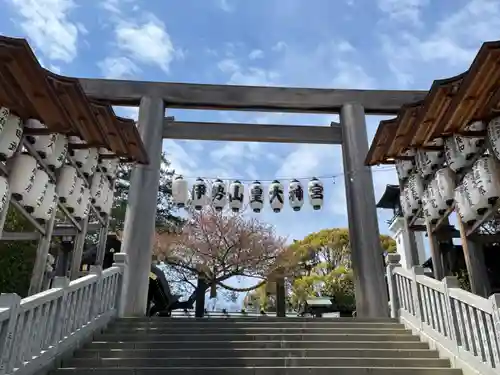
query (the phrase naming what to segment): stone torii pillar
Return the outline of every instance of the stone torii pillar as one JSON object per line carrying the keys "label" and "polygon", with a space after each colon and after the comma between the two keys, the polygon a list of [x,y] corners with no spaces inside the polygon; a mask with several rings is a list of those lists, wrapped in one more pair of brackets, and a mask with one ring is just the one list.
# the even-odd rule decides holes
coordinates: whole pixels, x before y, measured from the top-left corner
{"label": "stone torii pillar", "polygon": [[345,103],[341,109],[340,118],[342,133],[342,148],[346,195],[348,212],[349,230],[352,264],[354,274],[357,317],[388,317],[388,302],[387,287],[384,275],[384,267],[380,242],[372,175],[370,168],[364,165],[364,160],[368,152],[368,143],[364,110],[363,106],[357,103]]}
{"label": "stone torii pillar", "polygon": [[125,286],[126,290],[126,300],[124,312],[124,316],[145,316],[147,300],[154,234],[161,161],[163,124],[165,115],[165,108],[163,99],[154,97],[142,97],[140,104],[139,113],[138,130],[149,157],[149,165],[136,165],[132,172],[128,201],[122,241],[122,252],[127,253],[130,270],[128,282]]}

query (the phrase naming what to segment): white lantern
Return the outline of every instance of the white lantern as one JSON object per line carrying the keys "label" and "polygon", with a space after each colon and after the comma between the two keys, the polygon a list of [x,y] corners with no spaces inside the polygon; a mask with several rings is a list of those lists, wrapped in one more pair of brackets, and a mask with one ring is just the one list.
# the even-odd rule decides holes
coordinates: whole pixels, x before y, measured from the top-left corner
{"label": "white lantern", "polygon": [[0,160],[4,161],[13,156],[19,145],[21,141],[23,132],[23,126],[22,122],[20,118],[12,114],[10,114],[0,135]]}
{"label": "white lantern", "polygon": [[[86,163],[89,156],[90,152],[88,148],[82,148],[84,149],[77,148],[79,149],[73,149],[70,151],[70,155],[74,161],[76,165],[80,168]],[[70,146],[72,145],[76,145],[81,146],[86,144],[86,142],[79,137],[77,136],[71,136],[69,139]]]}
{"label": "white lantern", "polygon": [[[455,139],[457,144],[458,150],[465,156],[466,160],[471,160],[480,150],[484,143],[484,138],[480,137],[466,137],[455,135]],[[486,124],[481,121],[475,121],[466,127],[465,131],[482,131],[486,130]]]}
{"label": "white lantern", "polygon": [[[104,212],[106,208],[107,200],[108,200],[111,188],[108,180],[106,176],[106,175],[103,174],[101,178],[103,179],[103,182],[101,191],[95,194],[94,198],[95,202],[94,203],[94,207],[99,211]],[[91,197],[92,195],[92,190],[91,192]]]}
{"label": "white lantern", "polygon": [[[439,168],[442,166],[445,160],[445,155],[444,151],[427,151],[419,150],[416,157],[418,170],[422,177],[425,179],[431,175]],[[433,142],[433,146],[443,146],[443,140],[439,139]]]}
{"label": "white lantern", "polygon": [[315,177],[314,177],[309,181],[308,186],[308,192],[310,204],[311,204],[314,210],[318,210],[321,209],[323,203],[324,197],[324,189],[323,184],[320,180]]}
{"label": "white lantern", "polygon": [[109,157],[110,155],[114,155],[113,152],[105,148],[100,148],[99,151],[99,160],[98,164],[100,168],[103,172],[107,172],[107,171],[109,164]]}
{"label": "white lantern", "polygon": [[431,198],[431,204],[433,209],[437,210],[439,217],[443,216],[447,211],[449,206],[447,204],[446,200],[441,194],[438,185],[438,181],[435,179],[433,179],[429,182],[427,190],[429,190],[429,195]]}
{"label": "white lantern", "polygon": [[172,183],[172,195],[174,204],[179,208],[182,208],[186,206],[189,196],[188,186],[188,182],[181,176],[177,176]]}
{"label": "white lantern", "polygon": [[91,189],[90,195],[90,199],[91,203],[95,203],[97,200],[101,198],[103,190],[105,189],[108,182],[104,173],[100,172],[98,172],[93,175],[90,191]]}
{"label": "white lantern", "polygon": [[119,162],[119,158],[110,158],[112,159],[107,159],[105,160],[106,168],[106,174],[108,178],[110,181],[115,179],[118,170]]}
{"label": "white lantern", "polygon": [[409,177],[408,182],[410,197],[410,203],[411,209],[413,214],[417,214],[417,213],[420,208],[422,201],[423,192],[424,192],[422,179],[420,175],[415,173]]}
{"label": "white lantern", "polygon": [[435,177],[440,196],[441,196],[448,206],[452,205],[454,201],[455,191],[455,176],[451,168],[446,167],[440,169],[436,172]]}
{"label": "white lantern", "polygon": [[400,203],[401,209],[405,218],[410,218],[413,216],[410,204],[410,195],[408,185],[404,186],[400,193]]}
{"label": "white lantern", "polygon": [[222,180],[218,179],[213,183],[211,190],[211,196],[213,205],[217,212],[218,211],[222,211],[226,204],[227,200],[227,190],[226,185]]}
{"label": "white lantern", "polygon": [[3,130],[8,120],[10,114],[10,110],[8,108],[0,106],[0,135]]}
{"label": "white lantern", "polygon": [[35,176],[37,169],[37,164],[36,159],[27,153],[19,154],[13,159],[12,167],[9,176],[9,184],[12,196],[16,201],[22,202],[27,198],[33,189],[35,181]]}
{"label": "white lantern", "polygon": [[[6,177],[2,176],[0,176],[0,213],[6,206],[9,198],[9,194],[10,190],[8,181]],[[0,110],[2,109],[4,108],[0,108]]]}
{"label": "white lantern", "polygon": [[264,201],[263,197],[264,191],[262,184],[258,181],[254,181],[250,186],[249,192],[250,198],[249,200],[250,206],[253,212],[258,213],[262,210],[264,205]]}
{"label": "white lantern", "polygon": [[192,201],[192,205],[194,206],[195,210],[201,210],[203,207],[207,202],[207,186],[205,182],[202,178],[197,178],[195,182],[192,187],[191,195]]}
{"label": "white lantern", "polygon": [[242,207],[244,200],[244,187],[243,185],[240,181],[236,180],[229,185],[229,205],[231,208],[233,212],[239,212]]}
{"label": "white lantern", "polygon": [[445,155],[448,166],[451,170],[455,172],[459,172],[469,164],[465,156],[459,149],[456,141],[456,137],[450,137],[446,139],[444,144],[445,148]]}
{"label": "white lantern", "polygon": [[56,185],[50,182],[49,182],[46,190],[41,201],[41,203],[38,207],[37,206],[32,214],[34,218],[43,223],[47,221],[51,216],[53,212],[56,207],[57,202]]}
{"label": "white lantern", "polygon": [[473,167],[474,178],[476,179],[479,190],[480,193],[485,196],[489,205],[495,205],[500,196],[500,167],[498,162],[493,155],[485,155],[477,160]]}
{"label": "white lantern", "polygon": [[466,174],[463,179],[463,183],[465,186],[466,191],[469,195],[469,198],[472,210],[478,214],[476,215],[483,215],[487,211],[489,207],[488,200],[485,194],[481,193],[477,178],[474,174],[474,170],[472,170]]}
{"label": "white lantern", "polygon": [[73,192],[74,192],[77,181],[78,176],[77,171],[72,165],[64,165],[60,171],[59,178],[57,183],[56,192],[61,203],[66,203]]}
{"label": "white lantern", "polygon": [[109,215],[111,211],[114,199],[114,190],[111,186],[107,192],[105,200],[102,208],[100,213],[102,217],[103,216]]}
{"label": "white lantern", "polygon": [[65,135],[61,134],[56,134],[56,138],[54,144],[53,152],[49,155],[47,155],[46,159],[46,163],[49,168],[54,171],[62,166],[65,160],[67,154],[68,148],[68,139]]}
{"label": "white lantern", "polygon": [[456,208],[462,221],[470,225],[474,223],[476,219],[477,215],[473,210],[471,206],[470,198],[465,185],[462,183],[455,188],[455,198]]}
{"label": "white lantern", "polygon": [[497,159],[500,159],[500,115],[499,117],[493,118],[488,124],[487,128],[487,132],[489,143],[490,148],[493,153]]}
{"label": "white lantern", "polygon": [[396,169],[398,176],[400,180],[404,180],[409,177],[409,176],[415,169],[416,164],[415,155],[416,155],[414,150],[407,150],[407,151],[403,153],[403,156],[408,158],[410,158],[405,160],[397,159],[396,162]]}
{"label": "white lantern", "polygon": [[66,202],[66,205],[67,209],[70,213],[74,213],[77,209],[81,202],[81,200],[85,190],[85,185],[83,179],[79,177],[77,177],[76,183],[73,192],[68,198]]}
{"label": "white lantern", "polygon": [[83,193],[81,196],[81,200],[80,198],[77,202],[77,206],[75,207],[74,216],[76,220],[80,221],[87,217],[89,212],[90,196],[90,189],[89,189],[83,185]]}
{"label": "white lantern", "polygon": [[304,201],[304,191],[302,185],[297,179],[293,179],[290,184],[289,187],[289,201],[291,208],[292,206],[293,211],[300,211],[303,205]]}
{"label": "white lantern", "polygon": [[[26,138],[32,145],[35,151],[39,154],[42,159],[45,159],[54,152],[56,139],[58,134],[54,133],[53,134],[32,136],[27,136]],[[35,119],[28,119],[25,123],[25,128],[32,129],[47,129],[46,125]]]}
{"label": "white lantern", "polygon": [[434,192],[430,186],[424,191],[422,198],[422,206],[425,218],[432,224],[435,224],[439,220],[440,216],[437,207],[435,203],[435,198],[433,195]]}
{"label": "white lantern", "polygon": [[282,210],[284,203],[284,188],[282,184],[277,180],[274,180],[269,186],[268,197],[269,195],[269,201],[270,205],[273,210],[273,212],[278,213]]}
{"label": "white lantern", "polygon": [[87,160],[83,166],[82,169],[83,175],[87,178],[93,175],[96,169],[98,162],[99,155],[98,153],[98,149],[94,148],[90,148],[89,150],[89,154]]}

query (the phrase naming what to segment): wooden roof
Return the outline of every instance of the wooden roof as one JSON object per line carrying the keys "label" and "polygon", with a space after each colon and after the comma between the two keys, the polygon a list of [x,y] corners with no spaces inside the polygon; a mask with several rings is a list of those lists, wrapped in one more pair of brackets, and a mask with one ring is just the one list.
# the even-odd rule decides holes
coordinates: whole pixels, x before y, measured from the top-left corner
{"label": "wooden roof", "polygon": [[[95,108],[95,103],[91,102],[84,93],[78,79],[57,75],[42,68],[26,40],[0,36],[0,105],[8,108],[14,113],[23,119],[34,118],[45,124],[50,131],[71,135],[76,135],[85,140],[90,147],[106,147],[117,155],[128,160],[144,164],[148,164],[148,157],[133,120],[127,120],[116,116],[110,105],[98,104],[98,109]],[[98,117],[101,112],[106,112],[104,119]]]}
{"label": "wooden roof", "polygon": [[[396,118],[381,122],[364,163],[370,166],[379,164],[392,163],[395,158],[402,158],[405,151],[410,148],[433,148],[435,139],[458,133],[464,133],[471,122],[479,120],[487,120],[498,114],[500,107],[500,54],[500,41],[493,41],[484,43],[467,71],[454,77],[434,81],[426,97],[421,101],[404,105]],[[387,131],[387,123],[392,123],[396,130]]]}

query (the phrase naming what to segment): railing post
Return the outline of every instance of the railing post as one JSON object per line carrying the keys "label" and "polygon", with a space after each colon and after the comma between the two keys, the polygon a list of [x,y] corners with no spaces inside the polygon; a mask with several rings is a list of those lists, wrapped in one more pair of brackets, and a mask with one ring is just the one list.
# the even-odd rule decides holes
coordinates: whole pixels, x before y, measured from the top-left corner
{"label": "railing post", "polygon": [[102,308],[103,290],[102,267],[100,264],[95,266],[90,266],[89,273],[98,276],[98,281],[94,284],[95,286],[93,291],[92,300],[91,315],[90,320],[92,320],[99,316],[102,312]]}
{"label": "railing post", "polygon": [[[9,317],[6,325],[6,329],[0,331],[0,374],[2,375],[10,373],[13,370],[12,355],[17,352],[13,348],[14,337],[21,299],[17,294],[13,293],[7,294],[0,294],[0,309],[6,308],[9,309]],[[1,327],[2,322],[0,322]]]}
{"label": "railing post", "polygon": [[459,334],[459,330],[458,325],[457,316],[448,291],[452,288],[461,288],[458,279],[454,276],[445,276],[442,281],[444,285],[444,294],[446,313],[449,324],[448,328],[447,326],[449,338],[459,346],[461,345],[461,338]]}
{"label": "railing post", "polygon": [[60,300],[57,305],[56,311],[57,317],[54,324],[51,341],[52,345],[57,346],[60,341],[66,336],[66,325],[68,318],[66,314],[68,306],[67,305],[67,290],[66,290],[69,285],[70,281],[68,277],[55,277],[53,281],[52,288],[59,288],[63,289],[63,294]]}
{"label": "railing post", "polygon": [[128,271],[128,255],[125,253],[115,253],[113,266],[120,267],[121,271],[121,278],[117,292],[116,296],[117,300],[116,307],[117,305],[117,317],[124,317],[125,313],[126,304],[127,298],[127,293]]}
{"label": "railing post", "polygon": [[386,275],[388,285],[389,299],[390,314],[391,318],[399,318],[399,298],[396,284],[395,280],[394,271],[397,267],[401,267],[400,261],[401,259],[401,255],[396,253],[391,253],[387,255]]}
{"label": "railing post", "polygon": [[417,276],[424,275],[424,268],[420,266],[413,266],[412,269],[412,281],[411,285],[412,295],[412,300],[414,312],[417,319],[419,320],[420,324],[423,323],[423,313],[422,306],[420,301],[418,284],[417,280]]}
{"label": "railing post", "polygon": [[494,332],[496,333],[496,336],[499,353],[500,355],[500,293],[495,293],[489,297],[490,302],[491,301],[493,309],[492,317],[493,317]]}

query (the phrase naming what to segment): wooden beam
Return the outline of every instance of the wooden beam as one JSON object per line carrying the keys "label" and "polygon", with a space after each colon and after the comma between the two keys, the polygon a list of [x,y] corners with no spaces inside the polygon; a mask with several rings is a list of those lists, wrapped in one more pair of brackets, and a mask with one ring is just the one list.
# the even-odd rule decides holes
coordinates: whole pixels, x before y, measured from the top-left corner
{"label": "wooden beam", "polygon": [[329,126],[308,126],[286,125],[271,125],[231,123],[191,122],[171,121],[166,119],[164,123],[163,138],[175,139],[194,140],[234,141],[255,142],[290,143],[325,144],[342,144],[342,139],[341,129],[339,125]]}
{"label": "wooden beam", "polygon": [[145,96],[163,97],[167,108],[260,111],[314,113],[338,113],[342,105],[348,102],[356,102],[361,104],[367,114],[385,115],[396,114],[403,104],[422,100],[428,92],[424,91],[378,90],[320,89],[304,88],[270,87],[220,85],[154,82],[96,79],[79,79],[86,94],[92,98],[102,100],[109,104],[121,106],[139,106],[140,99]]}

